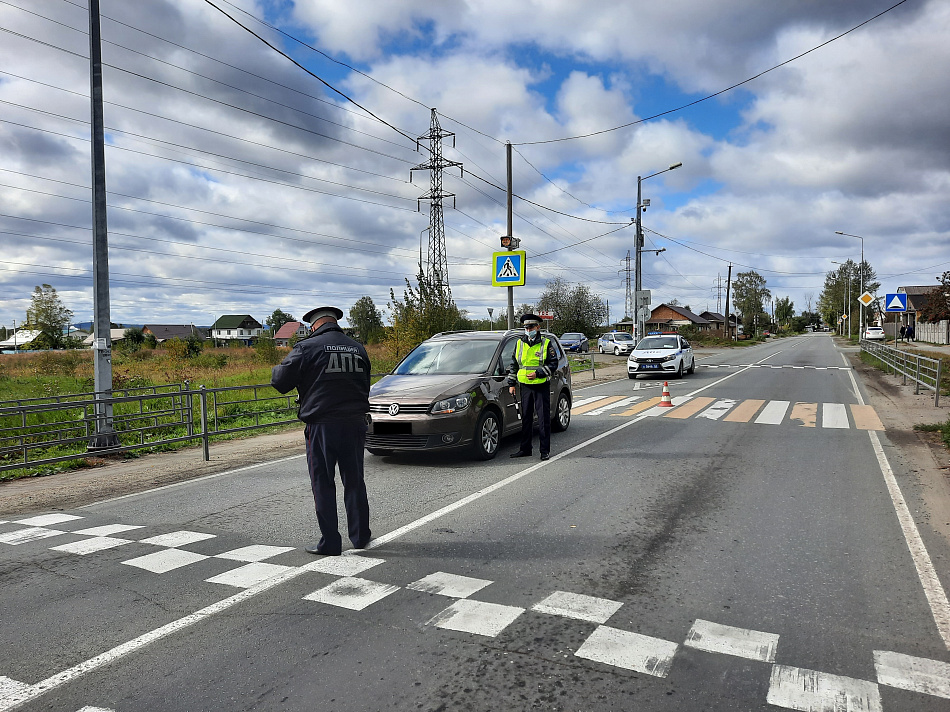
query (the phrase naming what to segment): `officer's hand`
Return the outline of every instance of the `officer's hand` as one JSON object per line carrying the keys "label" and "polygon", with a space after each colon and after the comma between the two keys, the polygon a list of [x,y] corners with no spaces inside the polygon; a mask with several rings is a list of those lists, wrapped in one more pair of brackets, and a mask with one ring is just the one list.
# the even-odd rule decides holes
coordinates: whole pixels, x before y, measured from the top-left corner
{"label": "officer's hand", "polygon": [[541,371],[535,371],[534,376],[537,379],[541,379],[545,378],[545,374]]}
{"label": "officer's hand", "polygon": [[509,391],[510,395],[514,395],[516,390],[514,386],[510,386],[509,389]]}

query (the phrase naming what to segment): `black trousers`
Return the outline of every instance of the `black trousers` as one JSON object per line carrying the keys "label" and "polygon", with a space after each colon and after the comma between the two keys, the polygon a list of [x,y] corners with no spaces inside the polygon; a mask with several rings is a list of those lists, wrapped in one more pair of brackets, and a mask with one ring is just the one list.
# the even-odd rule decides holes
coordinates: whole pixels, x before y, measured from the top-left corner
{"label": "black trousers", "polygon": [[306,452],[316,513],[321,535],[319,546],[330,552],[339,552],[342,548],[342,541],[338,528],[335,476],[337,464],[343,486],[349,538],[355,546],[364,546],[370,539],[368,498],[364,478],[364,448],[367,430],[365,420],[311,424],[307,424],[305,430]]}
{"label": "black trousers", "polygon": [[540,384],[520,384],[521,394],[521,409],[522,419],[521,442],[520,451],[527,453],[532,453],[533,415],[537,413],[540,439],[540,454],[548,454],[550,450],[551,423],[550,408],[550,381]]}

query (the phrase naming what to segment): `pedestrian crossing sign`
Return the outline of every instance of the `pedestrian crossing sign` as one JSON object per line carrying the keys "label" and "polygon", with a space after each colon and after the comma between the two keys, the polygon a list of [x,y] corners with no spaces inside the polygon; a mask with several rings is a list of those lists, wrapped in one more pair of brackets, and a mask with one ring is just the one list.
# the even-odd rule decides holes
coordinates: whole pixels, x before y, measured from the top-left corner
{"label": "pedestrian crossing sign", "polygon": [[509,287],[525,285],[526,251],[505,251],[493,253],[492,285]]}

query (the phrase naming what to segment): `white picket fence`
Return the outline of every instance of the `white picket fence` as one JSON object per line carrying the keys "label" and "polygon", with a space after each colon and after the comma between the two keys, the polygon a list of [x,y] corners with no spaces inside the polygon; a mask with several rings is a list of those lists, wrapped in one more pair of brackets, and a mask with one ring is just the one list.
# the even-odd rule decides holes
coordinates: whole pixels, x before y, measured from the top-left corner
{"label": "white picket fence", "polygon": [[950,319],[937,322],[922,322],[918,321],[915,327],[915,340],[937,344],[946,344],[950,343]]}

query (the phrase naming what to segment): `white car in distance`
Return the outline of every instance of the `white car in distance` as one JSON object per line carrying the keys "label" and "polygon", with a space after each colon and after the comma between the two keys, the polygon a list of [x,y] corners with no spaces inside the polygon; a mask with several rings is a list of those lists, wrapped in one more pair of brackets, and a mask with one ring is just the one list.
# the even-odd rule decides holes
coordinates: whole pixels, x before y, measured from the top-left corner
{"label": "white car in distance", "polygon": [[638,375],[663,374],[671,373],[680,379],[684,373],[692,374],[695,370],[695,358],[689,342],[679,334],[657,334],[645,336],[636,346],[629,356],[627,363],[628,377],[634,380]]}

